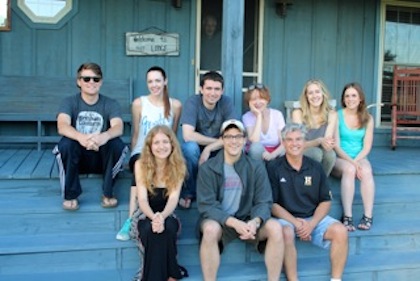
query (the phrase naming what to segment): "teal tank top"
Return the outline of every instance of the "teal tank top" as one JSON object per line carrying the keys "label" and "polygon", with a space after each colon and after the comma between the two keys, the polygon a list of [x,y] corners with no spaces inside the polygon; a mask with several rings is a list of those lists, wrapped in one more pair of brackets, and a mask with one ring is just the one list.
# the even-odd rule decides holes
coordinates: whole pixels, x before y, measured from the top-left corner
{"label": "teal tank top", "polygon": [[363,146],[364,137],[366,132],[366,128],[364,127],[360,129],[352,129],[348,128],[345,122],[344,117],[343,111],[341,108],[338,112],[339,120],[339,125],[340,145],[344,152],[354,159],[360,152],[362,150]]}

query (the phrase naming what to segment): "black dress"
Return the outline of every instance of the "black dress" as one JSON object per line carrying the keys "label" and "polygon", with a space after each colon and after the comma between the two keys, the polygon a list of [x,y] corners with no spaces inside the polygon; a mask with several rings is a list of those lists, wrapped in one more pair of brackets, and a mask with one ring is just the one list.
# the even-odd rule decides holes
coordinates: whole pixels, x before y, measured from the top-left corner
{"label": "black dress", "polygon": [[[182,276],[177,260],[177,248],[176,243],[178,231],[181,225],[175,216],[171,215],[165,219],[165,230],[161,233],[155,233],[152,231],[151,220],[146,217],[141,218],[138,222],[139,239],[142,247],[144,248],[143,265],[142,276],[141,281],[167,281],[169,277],[181,280]],[[162,212],[166,205],[168,199],[164,194],[166,190],[165,188],[155,188],[155,195],[148,194],[149,204],[153,212]]]}

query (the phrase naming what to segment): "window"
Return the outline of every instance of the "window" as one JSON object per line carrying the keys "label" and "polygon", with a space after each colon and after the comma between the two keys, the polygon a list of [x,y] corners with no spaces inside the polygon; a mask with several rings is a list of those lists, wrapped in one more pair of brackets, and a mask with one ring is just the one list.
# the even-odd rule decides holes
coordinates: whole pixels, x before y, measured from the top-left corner
{"label": "window", "polygon": [[23,13],[29,18],[32,23],[41,24],[48,24],[52,25],[57,24],[67,15],[72,11],[73,5],[73,0],[17,0],[18,6]]}
{"label": "window", "polygon": [[383,45],[382,94],[382,102],[384,106],[381,111],[381,122],[390,122],[391,118],[391,102],[392,90],[393,68],[394,64],[412,66],[420,66],[420,3],[395,1],[385,6],[385,15]]}
{"label": "window", "polygon": [[[200,76],[209,70],[221,70],[221,50],[222,46],[221,41],[223,21],[223,0],[199,0],[197,7],[197,17],[200,21],[197,26],[197,40],[196,45],[198,49],[196,57],[197,66],[196,79],[196,92],[198,92]],[[245,0],[245,13],[244,32],[243,57],[243,84],[245,87],[254,82],[261,81],[262,77],[262,23],[263,19],[262,16],[264,9],[264,0]]]}
{"label": "window", "polygon": [[10,12],[11,6],[10,0],[0,0],[0,31],[5,30],[5,31],[9,31],[10,29],[10,23],[11,19],[10,18],[11,14]]}

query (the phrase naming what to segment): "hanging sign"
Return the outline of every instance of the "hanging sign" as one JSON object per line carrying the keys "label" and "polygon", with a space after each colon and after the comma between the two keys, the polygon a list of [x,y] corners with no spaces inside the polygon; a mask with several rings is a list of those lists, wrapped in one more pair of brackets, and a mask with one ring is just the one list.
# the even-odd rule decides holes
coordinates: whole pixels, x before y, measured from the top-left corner
{"label": "hanging sign", "polygon": [[179,34],[175,33],[169,33],[131,32],[127,32],[126,35],[126,54],[130,56],[179,56]]}

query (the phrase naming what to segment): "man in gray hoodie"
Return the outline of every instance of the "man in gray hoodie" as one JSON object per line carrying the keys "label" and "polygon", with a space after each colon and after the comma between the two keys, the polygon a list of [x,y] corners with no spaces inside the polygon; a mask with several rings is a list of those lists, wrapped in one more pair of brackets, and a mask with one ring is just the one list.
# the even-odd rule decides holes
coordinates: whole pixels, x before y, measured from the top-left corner
{"label": "man in gray hoodie", "polygon": [[259,252],[264,252],[267,271],[267,280],[279,280],[283,261],[283,242],[281,226],[274,219],[270,219],[270,215],[272,203],[272,194],[269,180],[263,163],[253,160],[243,153],[243,149],[246,142],[246,132],[243,125],[240,121],[232,119],[226,121],[222,124],[220,132],[223,143],[223,149],[214,157],[207,161],[199,167],[197,182],[197,202],[200,215],[198,225],[201,240],[200,247],[200,255],[203,277],[204,281],[217,280],[217,274],[220,263],[220,257],[225,245],[237,238],[255,244]]}

